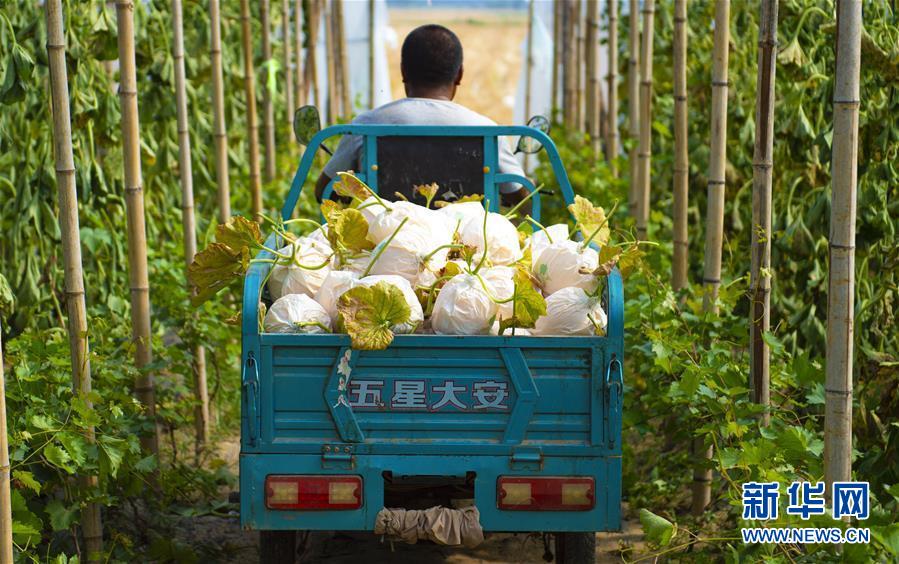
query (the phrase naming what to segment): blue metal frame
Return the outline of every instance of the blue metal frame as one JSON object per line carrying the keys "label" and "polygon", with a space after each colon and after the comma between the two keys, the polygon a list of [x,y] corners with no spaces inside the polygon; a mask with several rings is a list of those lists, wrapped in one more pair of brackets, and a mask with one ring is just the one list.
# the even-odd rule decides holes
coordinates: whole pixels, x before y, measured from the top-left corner
{"label": "blue metal frame", "polygon": [[[475,498],[485,530],[526,531],[590,531],[617,530],[620,526],[621,458],[621,407],[623,387],[623,283],[617,268],[607,277],[604,300],[609,320],[606,337],[530,337],[398,335],[388,351],[353,351],[347,335],[288,335],[260,334],[257,312],[270,263],[252,262],[245,279],[242,317],[241,522],[247,528],[268,529],[372,530],[377,512],[383,505],[382,471],[389,470],[399,474],[458,475],[476,471]],[[446,371],[461,379],[476,371],[501,374],[511,383],[509,412],[489,418],[482,414],[447,422],[422,413],[356,413],[345,401],[347,371],[387,373],[414,370],[432,375]],[[533,192],[535,186],[526,178],[498,172],[497,140],[502,136],[531,136],[544,145],[566,203],[573,202],[574,194],[553,141],[541,131],[521,126],[467,127],[340,125],[325,129],[314,136],[303,155],[281,214],[286,220],[292,215],[319,145],[332,136],[349,134],[365,136],[364,169],[359,176],[377,190],[376,143],[380,136],[483,136],[485,145],[485,190],[493,209],[499,209],[498,183],[518,182]],[[358,474],[364,478],[364,502],[361,510],[301,512],[266,510],[263,489],[266,474]],[[583,512],[554,512],[502,511],[496,508],[496,478],[501,475],[591,475],[596,482],[596,508]],[[276,370],[289,370],[321,376],[308,380],[322,388],[295,390],[313,410],[291,423],[293,436],[277,425],[276,406],[286,400],[275,396]],[[582,400],[586,414],[555,420],[544,411],[550,406]],[[473,431],[465,437],[468,422],[476,422],[497,438],[488,440]],[[569,374],[568,384],[551,381],[556,372]],[[265,246],[276,249],[282,242],[272,233]],[[533,197],[533,213],[539,218],[540,201],[538,193]],[[322,421],[330,427],[329,436],[319,436]],[[578,386],[575,399],[565,386]],[[265,250],[257,258],[273,258]],[[448,429],[464,430],[447,436]]]}

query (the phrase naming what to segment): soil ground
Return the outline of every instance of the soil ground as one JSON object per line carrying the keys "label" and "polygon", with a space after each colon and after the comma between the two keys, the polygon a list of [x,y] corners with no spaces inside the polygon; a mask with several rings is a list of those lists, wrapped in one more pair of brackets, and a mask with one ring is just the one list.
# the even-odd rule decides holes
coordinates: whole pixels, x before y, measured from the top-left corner
{"label": "soil ground", "polygon": [[464,74],[455,101],[502,124],[511,124],[515,94],[523,59],[521,47],[526,35],[527,23],[527,11],[429,9],[425,10],[405,9],[390,9],[390,24],[396,32],[398,41],[395,49],[388,48],[388,60],[391,73],[391,83],[394,99],[405,97],[400,71],[400,49],[404,38],[413,28],[430,23],[444,25],[457,34],[463,46],[464,56]]}

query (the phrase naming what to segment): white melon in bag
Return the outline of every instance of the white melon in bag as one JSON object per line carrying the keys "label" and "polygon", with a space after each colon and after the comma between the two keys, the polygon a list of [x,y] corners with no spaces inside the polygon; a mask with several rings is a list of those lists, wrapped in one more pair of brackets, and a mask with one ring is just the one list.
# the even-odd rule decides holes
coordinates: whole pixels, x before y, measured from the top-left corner
{"label": "white melon in bag", "polygon": [[476,335],[488,333],[497,312],[497,305],[490,298],[484,290],[479,280],[474,275],[462,273],[451,278],[440,291],[434,303],[431,319],[431,326],[435,333],[447,335]]}
{"label": "white melon in bag", "polygon": [[[378,256],[378,248],[372,251],[371,255],[372,261],[377,257],[369,273],[375,275],[389,275],[393,274],[401,276],[410,282],[415,282],[425,267],[425,259],[427,258],[427,267],[433,271],[439,271],[445,264],[449,249],[444,248],[431,253],[441,246],[448,245],[451,240],[446,232],[433,232],[407,222]],[[383,241],[378,245],[382,245],[387,241]]]}
{"label": "white melon in bag", "polygon": [[296,333],[313,334],[326,333],[325,328],[331,327],[331,319],[322,306],[305,294],[287,294],[275,301],[266,313],[263,324],[266,333]]}
{"label": "white melon in bag", "polygon": [[607,318],[601,305],[599,297],[591,297],[580,287],[567,287],[556,291],[546,299],[547,314],[538,318],[532,331],[532,335],[546,336],[593,335],[596,329],[594,322],[602,329],[606,328]]}
{"label": "white melon in bag", "polygon": [[[523,328],[517,327],[514,330],[514,336],[528,336],[532,335],[531,330]],[[492,324],[490,331],[490,335],[499,335],[499,321],[497,321]],[[513,327],[507,327],[504,332],[502,336],[513,336]]]}
{"label": "white melon in bag", "polygon": [[[333,254],[329,245],[308,237],[300,237],[292,245],[297,249],[292,262],[274,264],[268,284],[269,290],[273,299],[277,299],[287,294],[305,294],[311,297],[315,295],[331,269],[328,258]],[[291,255],[292,249],[290,244],[278,251],[284,255]]]}
{"label": "white melon in bag", "polygon": [[453,203],[438,209],[438,213],[446,218],[448,227],[450,231],[454,231],[457,224],[464,225],[469,219],[479,218],[483,221],[484,206],[482,202],[470,201],[469,202]]}
{"label": "white melon in bag", "polygon": [[[484,269],[480,272],[482,277],[490,289],[494,298],[501,301],[512,298],[515,289],[513,277],[515,272],[514,268],[505,266],[497,266],[488,269]],[[512,301],[498,304],[497,319],[503,319],[511,318],[514,313],[514,305]]]}
{"label": "white melon in bag", "polygon": [[554,224],[542,229],[535,231],[528,241],[531,249],[531,254],[532,262],[536,260],[540,253],[550,244],[563,241],[569,239],[569,232],[567,224]]}
{"label": "white melon in bag", "polygon": [[357,285],[362,285],[370,287],[380,282],[385,282],[398,288],[402,293],[410,309],[410,315],[409,320],[405,323],[391,327],[392,331],[397,334],[405,334],[414,332],[424,319],[423,311],[419,301],[409,281],[399,276],[393,275],[372,275],[358,280]]}
{"label": "white melon in bag", "polygon": [[[532,262],[532,271],[543,289],[545,295],[549,296],[560,289],[568,287],[579,287],[591,292],[596,288],[598,281],[594,275],[590,274],[598,265],[598,253],[590,247],[582,248],[579,243],[567,239],[547,245]],[[581,271],[589,272],[583,275]]]}
{"label": "white melon in bag", "polygon": [[[486,232],[487,236],[487,258],[495,265],[509,265],[522,258],[522,252],[519,242],[518,232],[514,224],[501,214],[490,212],[487,216]],[[482,209],[480,214],[470,218],[460,227],[460,236],[463,243],[467,245],[473,246],[477,249],[476,260],[480,260],[481,255],[484,251],[484,217]]]}
{"label": "white melon in bag", "polygon": [[369,221],[368,239],[377,244],[385,240],[394,232],[404,219],[408,219],[401,232],[418,227],[425,230],[432,230],[436,232],[445,232],[444,223],[436,216],[437,212],[410,202],[398,201],[388,203],[391,209],[382,211]]}
{"label": "white melon in bag", "polygon": [[343,270],[332,270],[323,282],[315,297],[315,301],[319,303],[328,314],[332,321],[336,323],[338,311],[337,306],[337,301],[343,293],[359,285],[359,274],[353,271]]}

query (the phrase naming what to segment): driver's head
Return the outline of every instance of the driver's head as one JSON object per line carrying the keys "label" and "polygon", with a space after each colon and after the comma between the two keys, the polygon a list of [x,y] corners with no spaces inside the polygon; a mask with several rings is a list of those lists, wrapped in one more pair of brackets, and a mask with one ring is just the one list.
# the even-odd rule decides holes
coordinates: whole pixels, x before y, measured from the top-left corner
{"label": "driver's head", "polygon": [[429,24],[418,27],[409,33],[403,43],[401,53],[401,68],[403,80],[407,87],[407,93],[413,95],[408,90],[433,90],[447,88],[454,90],[461,80],[462,74],[463,48],[458,38],[451,30],[439,25]]}

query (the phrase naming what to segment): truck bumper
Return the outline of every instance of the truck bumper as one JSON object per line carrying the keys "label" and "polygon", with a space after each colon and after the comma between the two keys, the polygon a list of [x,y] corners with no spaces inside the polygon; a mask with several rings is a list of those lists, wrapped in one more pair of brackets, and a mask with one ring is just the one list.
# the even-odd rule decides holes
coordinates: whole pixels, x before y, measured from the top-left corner
{"label": "truck bumper", "polygon": [[[620,530],[621,484],[621,456],[587,457],[545,457],[538,463],[514,463],[507,457],[487,456],[373,455],[368,454],[354,455],[344,460],[324,461],[321,455],[305,454],[241,454],[240,458],[240,488],[241,524],[244,528],[262,530],[373,530],[377,513],[384,507],[384,472],[389,471],[395,475],[454,476],[464,477],[468,472],[475,472],[475,503],[480,513],[481,525],[485,531],[524,532],[584,532]],[[357,510],[309,511],[271,510],[265,507],[265,477],[275,474],[322,474],[357,475],[363,478],[363,506]],[[586,511],[513,511],[497,509],[496,483],[499,476],[575,476],[592,477],[595,481],[595,507]]]}

